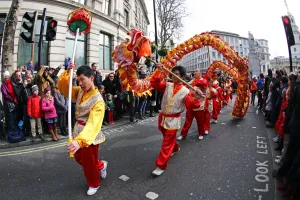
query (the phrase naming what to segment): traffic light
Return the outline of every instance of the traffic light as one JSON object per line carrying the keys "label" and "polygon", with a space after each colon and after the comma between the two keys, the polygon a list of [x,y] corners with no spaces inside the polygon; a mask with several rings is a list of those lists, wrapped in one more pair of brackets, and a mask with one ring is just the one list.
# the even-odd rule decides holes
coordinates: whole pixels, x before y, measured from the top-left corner
{"label": "traffic light", "polygon": [[293,32],[291,24],[291,21],[289,17],[287,16],[283,16],[282,19],[284,26],[287,39],[289,47],[295,45],[295,41]]}
{"label": "traffic light", "polygon": [[34,43],[35,39],[35,28],[38,15],[38,12],[26,12],[23,17],[25,19],[29,21],[23,21],[22,27],[27,31],[23,31],[20,36],[28,43]]}
{"label": "traffic light", "polygon": [[48,41],[52,41],[56,39],[57,23],[57,21],[55,20],[51,20],[49,21],[48,21],[47,25],[46,36],[46,40]]}

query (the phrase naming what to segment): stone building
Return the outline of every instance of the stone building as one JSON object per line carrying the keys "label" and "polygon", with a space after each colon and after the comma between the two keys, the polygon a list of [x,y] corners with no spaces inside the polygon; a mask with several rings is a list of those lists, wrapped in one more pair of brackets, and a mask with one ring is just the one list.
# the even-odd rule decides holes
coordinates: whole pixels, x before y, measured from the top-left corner
{"label": "stone building", "polygon": [[[220,60],[227,63],[227,61],[222,54],[211,47],[204,47],[199,49],[184,56],[179,62],[179,63],[187,68],[187,71],[191,72],[198,68],[202,69],[204,73],[214,60]],[[219,37],[228,42],[238,52],[240,56],[248,58],[250,50],[249,42],[249,38],[240,36],[239,34],[221,31],[213,30],[211,32],[215,34],[221,36]],[[255,40],[257,48],[256,47],[255,52],[259,51],[264,53],[264,59],[269,60],[270,54],[269,55],[268,41],[263,39],[259,40]],[[269,67],[269,64],[265,64],[266,72]],[[262,71],[263,69],[263,65],[261,65]]]}
{"label": "stone building", "polygon": [[[92,28],[89,34],[79,37],[76,55],[76,61],[77,65],[97,63],[100,69],[105,73],[115,70],[115,66],[111,59],[111,52],[115,46],[128,37],[127,33],[132,28],[136,28],[145,32],[147,36],[147,27],[150,23],[148,17],[148,12],[144,0],[53,0],[49,1],[45,0],[30,0],[23,2],[17,24],[15,36],[14,49],[14,67],[21,65],[25,65],[32,59],[36,65],[37,61],[38,43],[28,44],[20,37],[22,18],[25,12],[31,12],[38,11],[39,17],[36,30],[36,34],[40,33],[41,16],[44,8],[47,8],[47,14],[46,21],[53,19],[58,21],[56,40],[49,42],[44,39],[43,44],[42,59],[41,64],[52,67],[56,67],[63,64],[66,57],[71,57],[74,43],[74,37],[68,31],[67,23],[66,23],[68,14],[75,9],[81,7],[87,7],[93,15]],[[9,11],[10,7],[12,1],[6,0],[0,0],[0,40],[2,36],[6,16]],[[35,40],[38,41],[38,34]],[[1,45],[0,48],[1,53]]]}

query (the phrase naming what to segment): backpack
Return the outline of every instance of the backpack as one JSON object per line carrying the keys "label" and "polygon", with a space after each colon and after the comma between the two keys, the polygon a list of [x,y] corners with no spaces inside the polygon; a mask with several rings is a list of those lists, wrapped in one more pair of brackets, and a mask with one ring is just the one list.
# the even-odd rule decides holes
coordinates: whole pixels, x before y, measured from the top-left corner
{"label": "backpack", "polygon": [[8,134],[8,142],[10,143],[14,143],[21,142],[26,140],[21,130],[16,132],[9,131]]}

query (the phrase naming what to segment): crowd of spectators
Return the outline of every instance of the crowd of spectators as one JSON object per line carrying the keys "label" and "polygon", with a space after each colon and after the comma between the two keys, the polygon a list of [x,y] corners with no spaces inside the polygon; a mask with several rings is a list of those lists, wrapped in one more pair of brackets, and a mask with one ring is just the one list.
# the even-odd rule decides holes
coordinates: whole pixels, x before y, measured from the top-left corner
{"label": "crowd of spectators", "polygon": [[296,73],[287,74],[284,70],[276,70],[274,76],[270,69],[266,77],[261,73],[258,80],[256,76],[253,76],[250,82],[251,94],[251,104],[254,105],[256,94],[258,98],[257,109],[261,109],[263,111],[265,118],[267,127],[273,128],[276,134],[276,135],[273,139],[276,144],[275,151],[280,152],[276,157],[275,161],[279,166],[278,170],[274,170],[274,176],[282,183],[276,188],[283,192],[283,197],[291,197],[294,199],[300,199],[299,193],[300,183],[300,124],[300,67]]}
{"label": "crowd of spectators", "polygon": [[[55,69],[43,66],[34,74],[34,69],[31,62],[23,67],[18,66],[16,71],[11,75],[7,70],[3,74],[3,81],[1,85],[2,99],[2,103],[0,100],[0,120],[2,120],[0,130],[0,140],[6,140],[13,142],[19,142],[23,140],[27,137],[32,137],[33,142],[38,135],[43,141],[43,134],[51,134],[55,142],[59,139],[57,128],[58,126],[60,135],[67,136],[67,123],[68,101],[59,91],[56,85],[59,71],[67,69],[71,59],[66,58],[63,69],[59,67]],[[126,91],[122,85],[119,76],[117,72],[112,72],[103,77],[96,63],[92,63],[91,67],[95,74],[94,83],[101,93],[106,104],[105,118],[103,124],[108,126],[121,119],[128,114],[130,123],[135,123],[148,117],[155,117],[154,113],[159,112],[162,95],[154,91],[152,97],[145,95],[140,97],[136,96],[130,91]],[[138,73],[140,79],[146,78],[149,74],[146,66],[141,66]],[[76,103],[72,102],[71,114],[72,118],[72,127],[76,124],[75,109]],[[77,79],[76,74],[74,71],[73,85],[77,86]],[[10,141],[10,137],[16,138],[16,141]],[[49,116],[48,111],[54,112]],[[53,98],[53,107],[51,104]]]}

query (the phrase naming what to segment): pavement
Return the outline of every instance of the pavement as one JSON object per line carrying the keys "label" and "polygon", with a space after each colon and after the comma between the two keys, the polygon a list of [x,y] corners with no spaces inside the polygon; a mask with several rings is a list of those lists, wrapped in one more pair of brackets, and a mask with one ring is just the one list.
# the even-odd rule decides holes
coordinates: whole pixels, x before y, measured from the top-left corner
{"label": "pavement", "polygon": [[194,121],[187,139],[179,142],[181,150],[172,157],[169,161],[167,169],[160,177],[154,177],[150,174],[155,168],[155,161],[160,151],[162,136],[157,127],[157,118],[149,118],[134,124],[127,124],[102,129],[108,140],[99,148],[99,158],[108,161],[107,179],[101,181],[101,187],[94,196],[87,197],[86,192],[88,188],[81,167],[73,159],[69,158],[66,152],[66,142],[62,141],[55,143],[46,143],[29,146],[6,149],[0,149],[0,188],[1,200],[12,200],[16,199],[33,200],[53,200],[70,199],[74,200],[87,199],[124,200],[141,200],[145,199],[178,200],[198,199],[209,200],[281,200],[281,194],[276,191],[277,182],[272,178],[272,171],[276,167],[273,161],[276,155],[273,150],[273,143],[272,138],[276,135],[271,130],[266,128],[263,116],[259,111],[257,114],[255,107],[250,107],[246,117],[240,120],[233,120],[231,116],[232,108],[228,107],[222,110],[217,124],[212,124],[211,133],[200,142],[197,138],[197,129]]}
{"label": "pavement", "polygon": [[[51,135],[49,134],[44,134],[44,141],[42,141],[38,136],[34,142],[32,141],[32,137],[26,137],[26,140],[21,142],[15,143],[10,143],[6,141],[1,141],[0,139],[0,149],[12,148],[19,147],[34,145],[41,144],[46,144],[50,142],[57,143],[53,141]],[[124,118],[122,118],[119,120],[114,123],[116,124],[105,126],[105,124],[102,128],[102,130],[106,130],[112,128],[113,128],[124,125],[129,123],[129,116],[124,116]],[[60,135],[60,130],[58,127],[58,133],[62,141],[66,141],[68,137]]]}

